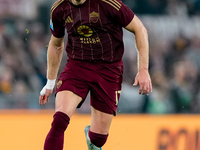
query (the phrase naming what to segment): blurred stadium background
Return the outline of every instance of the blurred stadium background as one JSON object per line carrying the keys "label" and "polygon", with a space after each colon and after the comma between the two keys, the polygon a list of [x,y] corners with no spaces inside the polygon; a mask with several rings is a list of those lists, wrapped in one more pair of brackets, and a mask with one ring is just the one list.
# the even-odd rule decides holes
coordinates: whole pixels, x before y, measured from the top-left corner
{"label": "blurred stadium background", "polygon": [[[125,149],[130,150],[134,149],[143,150],[200,150],[199,130],[200,128],[199,116],[200,110],[200,0],[123,0],[139,17],[147,28],[149,34],[150,50],[150,73],[152,78],[153,92],[148,96],[144,96],[138,95],[138,87],[131,87],[137,72],[137,67],[136,50],[134,40],[134,35],[124,30],[125,51],[123,59],[124,63],[124,79],[122,92],[119,104],[118,115],[115,119],[111,132],[110,145],[105,145],[105,150],[110,149],[120,150]],[[46,82],[46,55],[48,43],[50,38],[49,21],[49,13],[54,0],[0,0],[0,138],[0,150],[10,150],[12,145],[5,141],[13,137],[13,140],[23,144],[18,144],[20,150],[42,149],[42,144],[51,121],[54,107],[54,96],[52,96],[50,102],[44,106],[39,106],[38,101],[39,92]],[[89,96],[84,105],[77,112],[74,118],[75,122],[82,117],[87,119],[82,124],[88,122],[88,114],[90,113]],[[34,142],[38,147],[31,146],[24,143],[25,135],[31,130],[36,132],[30,132],[34,137],[25,143],[31,143],[36,140],[41,142]],[[124,145],[126,141],[122,144],[121,139],[117,137],[121,135],[128,141],[128,145]],[[61,66],[61,70],[65,65],[67,56],[64,54]],[[124,132],[129,132],[129,138],[123,132],[123,126],[127,128]],[[7,132],[9,126],[13,128],[12,132]],[[23,130],[24,137],[20,135],[20,130]],[[35,129],[29,127],[33,122]],[[115,132],[120,131],[118,136]],[[24,122],[26,127],[22,128]],[[40,118],[41,113],[44,118]],[[120,124],[120,119],[124,122]],[[114,132],[116,136],[111,136]],[[41,135],[39,140],[37,135]],[[72,149],[81,149],[78,147]],[[80,133],[74,134],[79,136]],[[32,122],[30,117],[33,117]],[[78,146],[75,142],[74,145]],[[13,131],[15,135],[12,135]]]}

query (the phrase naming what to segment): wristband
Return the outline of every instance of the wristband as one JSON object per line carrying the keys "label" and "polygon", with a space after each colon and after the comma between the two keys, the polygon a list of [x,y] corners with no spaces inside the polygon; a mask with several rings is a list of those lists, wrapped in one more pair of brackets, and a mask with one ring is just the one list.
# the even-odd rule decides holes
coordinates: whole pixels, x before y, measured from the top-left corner
{"label": "wristband", "polygon": [[46,89],[48,89],[53,90],[53,89],[55,85],[56,79],[52,80],[50,80],[48,79],[46,84],[40,92],[40,95],[45,95]]}
{"label": "wristband", "polygon": [[52,80],[48,79],[46,85],[46,89],[53,89],[55,85],[56,79]]}

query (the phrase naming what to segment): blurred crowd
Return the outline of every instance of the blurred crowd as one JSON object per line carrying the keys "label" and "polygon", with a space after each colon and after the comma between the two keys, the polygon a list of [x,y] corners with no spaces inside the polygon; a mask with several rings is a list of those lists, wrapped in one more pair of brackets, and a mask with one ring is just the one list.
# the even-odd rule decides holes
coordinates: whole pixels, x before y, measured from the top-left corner
{"label": "blurred crowd", "polygon": [[[195,29],[200,27],[199,15],[200,11],[200,0],[130,0],[123,0],[141,19],[149,32],[150,52],[150,73],[152,78],[153,92],[148,96],[138,95],[138,87],[133,87],[134,78],[137,73],[137,53],[134,41],[134,35],[124,30],[125,51],[123,59],[124,63],[124,80],[122,88],[122,93],[120,99],[118,113],[153,113],[157,114],[176,113],[200,113],[200,35]],[[0,19],[0,109],[54,109],[54,95],[52,95],[48,104],[44,106],[39,106],[38,99],[40,91],[46,82],[46,56],[48,44],[51,35],[48,29],[48,24],[35,19],[31,20],[20,18],[5,17]],[[82,113],[86,113],[90,112],[89,101],[88,95],[86,102],[78,112]],[[65,66],[67,55],[64,53],[59,73]],[[174,26],[181,20],[183,25],[176,28],[181,28],[178,32]],[[194,23],[196,28],[192,27],[194,20],[198,20]],[[44,20],[48,20],[49,16],[45,16]],[[192,24],[183,24],[192,21]],[[190,18],[198,18],[192,20]],[[175,16],[175,21],[172,21]]]}
{"label": "blurred crowd", "polygon": [[200,15],[200,0],[121,0],[130,7],[135,13],[139,14],[158,15],[168,15],[175,16],[173,15],[183,16]]}

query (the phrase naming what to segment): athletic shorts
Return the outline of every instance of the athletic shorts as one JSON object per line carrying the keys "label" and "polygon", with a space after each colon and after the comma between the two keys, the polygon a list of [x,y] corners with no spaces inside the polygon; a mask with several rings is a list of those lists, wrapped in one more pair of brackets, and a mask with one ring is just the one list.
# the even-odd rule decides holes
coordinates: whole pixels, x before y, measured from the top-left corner
{"label": "athletic shorts", "polygon": [[71,60],[68,60],[63,72],[61,73],[59,78],[57,82],[56,89],[55,93],[66,90],[72,91],[74,93],[78,95],[83,99],[77,108],[80,108],[84,101],[89,91],[90,91],[91,96],[90,103],[91,106],[100,111],[106,113],[116,115],[117,108],[121,91],[121,87],[123,75],[123,62],[121,61],[112,63],[98,62],[94,62],[82,61],[70,59]]}

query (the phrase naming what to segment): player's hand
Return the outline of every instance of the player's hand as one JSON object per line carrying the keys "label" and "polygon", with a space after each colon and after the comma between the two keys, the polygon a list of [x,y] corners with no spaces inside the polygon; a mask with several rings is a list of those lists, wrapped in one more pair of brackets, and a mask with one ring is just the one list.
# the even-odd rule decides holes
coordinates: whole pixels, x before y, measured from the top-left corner
{"label": "player's hand", "polygon": [[150,76],[148,70],[140,70],[136,76],[135,78],[135,82],[134,82],[133,86],[137,86],[139,83],[139,94],[141,94],[145,95],[146,93],[148,96],[151,91],[152,93],[152,85]]}
{"label": "player's hand", "polygon": [[55,81],[57,80],[50,80],[48,79],[46,84],[40,92],[39,100],[39,104],[42,105],[46,104],[49,100],[49,98],[53,91],[54,85],[55,87]]}

